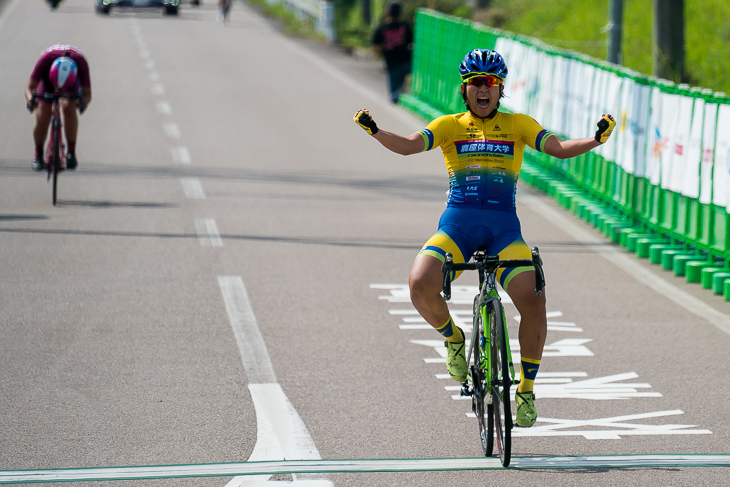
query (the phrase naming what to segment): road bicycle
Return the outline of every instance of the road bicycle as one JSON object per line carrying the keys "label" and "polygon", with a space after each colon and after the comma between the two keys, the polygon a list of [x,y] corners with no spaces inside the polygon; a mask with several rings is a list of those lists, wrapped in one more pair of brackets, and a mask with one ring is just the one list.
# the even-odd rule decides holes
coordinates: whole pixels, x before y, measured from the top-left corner
{"label": "road bicycle", "polygon": [[[81,96],[77,94],[72,95],[55,93],[43,93],[40,97],[51,102],[51,112],[50,133],[44,159],[46,165],[47,175],[47,180],[52,183],[52,200],[53,206],[56,206],[57,198],[57,186],[58,174],[65,169],[65,145],[63,142],[63,137],[62,124],[60,112],[60,100],[64,98],[71,100],[81,100]],[[30,107],[35,107],[37,95],[33,92]],[[78,111],[83,112],[82,107],[77,103]]]}
{"label": "road bicycle", "polygon": [[515,376],[504,309],[497,288],[496,271],[500,268],[522,267],[529,266],[534,267],[536,276],[535,293],[541,296],[545,283],[538,247],[532,247],[532,259],[514,259],[500,260],[498,256],[489,256],[481,249],[473,254],[473,261],[466,263],[454,263],[452,254],[447,253],[442,269],[443,275],[443,296],[448,301],[451,297],[451,283],[457,271],[477,270],[479,277],[479,292],[474,299],[473,312],[473,329],[466,359],[468,366],[467,378],[461,384],[461,396],[472,397],[472,409],[478,420],[480,438],[484,455],[492,456],[495,437],[501,462],[504,467],[509,466],[511,455],[511,431],[513,427],[510,390],[511,386],[519,383]]}

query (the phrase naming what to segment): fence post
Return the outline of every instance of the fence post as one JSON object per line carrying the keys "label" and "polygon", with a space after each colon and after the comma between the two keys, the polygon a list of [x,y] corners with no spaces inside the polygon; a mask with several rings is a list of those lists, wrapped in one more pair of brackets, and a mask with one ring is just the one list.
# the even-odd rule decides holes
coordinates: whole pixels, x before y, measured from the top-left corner
{"label": "fence post", "polygon": [[335,23],[335,1],[324,0],[320,2],[320,11],[319,28],[320,32],[324,34],[328,44],[335,44],[337,40],[336,38]]}

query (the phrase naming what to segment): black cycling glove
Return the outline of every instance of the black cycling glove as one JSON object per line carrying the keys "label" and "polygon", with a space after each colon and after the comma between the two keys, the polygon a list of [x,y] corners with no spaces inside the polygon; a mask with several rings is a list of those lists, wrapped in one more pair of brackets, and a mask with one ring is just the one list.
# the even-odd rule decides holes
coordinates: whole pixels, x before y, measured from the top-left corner
{"label": "black cycling glove", "polygon": [[359,110],[354,117],[354,121],[364,129],[368,134],[373,135],[377,133],[379,129],[374,121],[370,115],[363,110]]}
{"label": "black cycling glove", "polygon": [[614,118],[610,115],[603,115],[602,119],[597,123],[598,129],[595,134],[595,140],[602,144],[606,142],[610,136],[616,124]]}
{"label": "black cycling glove", "polygon": [[33,111],[37,105],[35,92],[32,93],[31,99],[27,101],[26,106],[27,110],[31,113],[33,113]]}

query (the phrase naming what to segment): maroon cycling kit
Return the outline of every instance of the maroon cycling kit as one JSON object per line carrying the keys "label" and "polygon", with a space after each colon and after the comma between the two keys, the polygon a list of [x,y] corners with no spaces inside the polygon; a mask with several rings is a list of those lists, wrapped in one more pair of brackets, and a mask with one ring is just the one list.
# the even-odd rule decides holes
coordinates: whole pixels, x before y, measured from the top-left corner
{"label": "maroon cycling kit", "polygon": [[[78,74],[75,84],[68,89],[63,91],[67,93],[78,93],[82,89],[91,89],[91,84],[89,67],[85,57],[76,47],[64,44],[55,44],[46,49],[36,63],[34,68],[31,74],[30,79],[39,83],[36,89],[36,94],[41,95],[47,92],[53,92],[53,86],[49,77],[50,69],[53,63],[57,58],[66,56],[70,58],[76,63],[78,70]],[[47,102],[39,97],[38,101]]]}

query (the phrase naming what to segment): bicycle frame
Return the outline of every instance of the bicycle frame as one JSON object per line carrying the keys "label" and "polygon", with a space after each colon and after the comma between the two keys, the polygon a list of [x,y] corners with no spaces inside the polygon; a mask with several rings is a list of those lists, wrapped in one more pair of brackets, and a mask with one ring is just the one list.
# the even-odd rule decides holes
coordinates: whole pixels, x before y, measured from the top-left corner
{"label": "bicycle frame", "polygon": [[[506,468],[509,464],[511,453],[511,430],[513,426],[510,411],[510,389],[513,384],[517,384],[511,350],[505,314],[498,291],[496,273],[499,268],[530,266],[535,269],[535,293],[540,296],[545,283],[538,248],[532,248],[532,259],[520,259],[500,260],[498,256],[488,256],[482,249],[474,253],[472,263],[454,263],[452,254],[447,253],[442,267],[443,277],[443,295],[447,302],[451,296],[451,283],[456,271],[477,270],[479,277],[479,294],[475,297],[474,306],[473,330],[466,358],[467,367],[467,377],[461,384],[461,396],[470,396],[472,400],[472,409],[478,419],[481,443],[485,456],[491,456],[495,431],[501,462]],[[472,365],[472,351],[475,355]],[[487,408],[485,419],[485,403]]]}
{"label": "bicycle frame", "polygon": [[[491,360],[491,344],[492,336],[491,332],[488,328],[490,321],[489,316],[490,306],[501,306],[501,299],[499,296],[496,281],[496,275],[493,273],[486,273],[483,269],[479,269],[480,291],[478,302],[478,308],[481,315],[481,322],[484,327],[483,334],[485,342],[479,345],[483,351],[483,363],[479,365],[486,373],[488,388],[488,392],[491,396],[492,379],[491,370],[487,365]],[[510,374],[510,379],[512,384],[517,384],[520,382],[515,380],[515,371],[510,346],[507,347],[508,363]],[[509,344],[509,337],[506,318],[502,312],[502,325],[504,332],[504,337],[507,344]],[[471,347],[476,338],[473,332]],[[471,357],[467,357],[468,364]],[[472,347],[469,352],[471,354]]]}
{"label": "bicycle frame", "polygon": [[43,93],[42,98],[51,102],[51,118],[49,139],[45,156],[45,160],[47,167],[47,180],[52,181],[52,202],[55,207],[57,200],[57,183],[58,173],[65,169],[65,145],[63,142],[64,133],[63,135],[62,124],[60,109],[60,99],[65,98],[71,100],[77,100],[81,99],[81,95],[70,95],[55,93]]}

